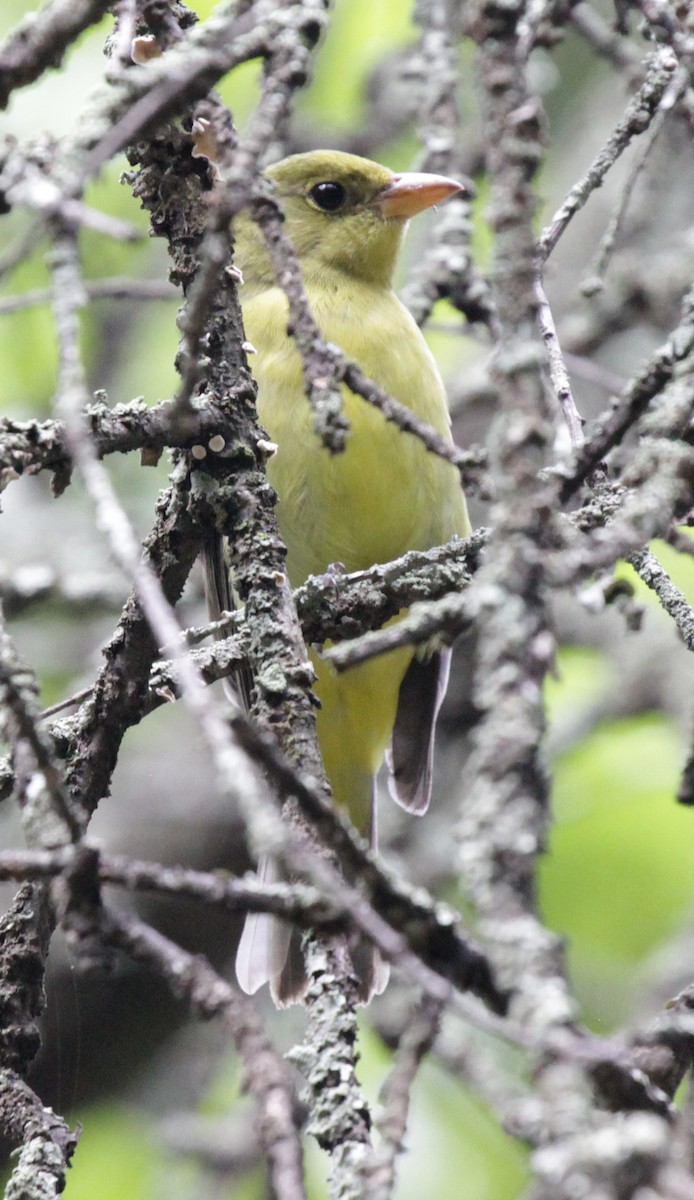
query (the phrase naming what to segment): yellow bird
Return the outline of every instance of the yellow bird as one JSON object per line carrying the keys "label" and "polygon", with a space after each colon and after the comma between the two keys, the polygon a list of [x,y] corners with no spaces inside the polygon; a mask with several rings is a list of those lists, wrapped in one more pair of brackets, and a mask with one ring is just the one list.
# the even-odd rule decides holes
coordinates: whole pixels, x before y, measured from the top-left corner
{"label": "yellow bird", "polygon": [[[261,232],[247,216],[236,221],[237,261],[244,275],[241,297],[246,334],[258,352],[253,361],[259,419],[278,448],[268,464],[268,476],[278,495],[278,526],[288,549],[287,572],[293,588],[337,563],[349,573],[469,534],[470,527],[458,471],[428,451],[416,437],[402,432],[345,386],[342,399],[350,427],[345,452],[333,455],[319,442],[304,389],[300,357],[288,329],[288,301],[275,279]],[[285,212],[287,230],[300,262],[309,304],[324,340],[338,345],[370,378],[450,441],[450,420],[441,376],[420,330],[392,289],[392,276],[409,217],[461,191],[463,186],[448,178],[425,174],[397,174],[367,159],[325,150],[290,156],[266,171]],[[346,812],[360,833],[375,844],[375,777],[387,751],[391,793],[406,809],[421,814],[429,803],[435,721],[447,683],[450,653],[439,649],[421,656],[403,648],[339,675],[314,652],[319,742],[335,803]],[[237,978],[249,994],[269,980],[280,1004],[299,998],[304,982],[294,953],[287,964],[290,929],[264,914],[249,914],[236,958]],[[353,954],[364,998],[386,986],[387,969],[362,947]],[[273,865],[266,862],[259,867],[262,878],[273,878]]]}

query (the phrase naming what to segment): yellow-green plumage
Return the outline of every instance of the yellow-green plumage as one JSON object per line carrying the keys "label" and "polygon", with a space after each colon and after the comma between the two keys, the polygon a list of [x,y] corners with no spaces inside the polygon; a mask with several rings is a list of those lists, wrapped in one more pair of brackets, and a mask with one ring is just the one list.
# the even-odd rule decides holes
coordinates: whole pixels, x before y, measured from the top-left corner
{"label": "yellow-green plumage", "polygon": [[[301,360],[287,329],[289,307],[284,292],[276,285],[260,232],[246,217],[236,222],[237,259],[246,280],[241,293],[246,334],[258,352],[252,364],[258,387],[258,417],[279,449],[268,463],[268,475],[278,494],[278,522],[288,550],[288,575],[293,586],[339,562],[349,572],[396,558],[410,549],[425,549],[470,532],[458,471],[426,450],[421,441],[386,422],[381,413],[343,387],[343,401],[350,428],[345,452],[334,456],[319,443],[304,390]],[[426,207],[433,200],[388,199],[398,178],[425,179],[433,177],[397,177],[376,163],[336,152],[319,151],[286,159],[267,171],[285,210],[287,230],[300,260],[309,304],[323,337],[341,348],[376,383],[448,438],[450,424],[444,390],[435,362],[415,322],[391,290],[391,280],[407,217],[390,209]],[[335,801],[345,809],[361,833],[370,837],[373,778],[380,765],[393,730],[401,685],[413,653],[403,649],[340,675],[314,655],[321,708],[318,717],[319,740]],[[345,201],[338,211],[321,211],[312,190],[326,182],[340,185]],[[414,808],[425,808],[427,797]]]}

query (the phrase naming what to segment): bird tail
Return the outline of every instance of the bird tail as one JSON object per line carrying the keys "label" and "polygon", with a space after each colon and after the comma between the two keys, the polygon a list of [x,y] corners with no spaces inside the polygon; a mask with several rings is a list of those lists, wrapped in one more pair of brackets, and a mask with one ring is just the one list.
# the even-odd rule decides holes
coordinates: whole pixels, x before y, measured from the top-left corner
{"label": "bird tail", "polygon": [[[253,995],[264,983],[269,982],[272,997],[278,1009],[303,1002],[308,984],[305,961],[301,946],[301,932],[277,917],[264,913],[249,913],[246,918],[236,957],[236,974],[239,985],[244,992]],[[367,939],[357,936],[349,949],[353,969],[358,981],[357,999],[359,1003],[366,1004],[376,995],[382,994],[388,983],[390,971],[389,965]]]}
{"label": "bird tail", "polygon": [[[236,974],[239,985],[245,993],[252,995],[266,982],[270,983],[271,993],[278,1008],[302,1001],[308,983],[301,945],[301,931],[268,913],[247,913],[236,956]],[[217,621],[223,613],[233,611],[235,602],[226,555],[225,539],[215,532],[210,532],[203,545],[203,561],[205,589],[210,618]],[[350,951],[354,969],[359,981],[359,1000],[366,1004],[373,995],[382,993],[388,981],[389,968],[378,952],[366,939],[356,937]],[[374,778],[357,771],[358,778],[353,778],[351,771],[347,789],[360,801],[355,810],[364,812],[366,826],[371,830],[371,843],[374,848],[376,839]],[[224,679],[225,690],[231,702],[249,711],[254,678],[249,667],[238,667],[233,677]],[[264,883],[279,882],[280,876],[276,863],[270,856],[263,856],[258,865],[259,880]]]}
{"label": "bird tail", "polygon": [[[238,984],[245,993],[252,995],[265,983],[280,978],[287,963],[292,935],[292,927],[287,923],[267,913],[253,912],[247,914],[237,951],[235,966]],[[261,883],[276,883],[280,877],[276,862],[269,856],[262,856],[258,866],[258,876]],[[289,999],[284,1003],[292,1003]]]}
{"label": "bird tail", "polygon": [[[269,982],[272,997],[277,1007],[282,1008],[303,1001],[308,983],[305,962],[301,946],[301,931],[281,919],[266,913],[249,913],[246,917],[236,956],[236,975],[240,988],[248,994],[254,994],[264,983]],[[389,979],[389,966],[371,942],[356,933],[350,942],[349,949],[353,969],[358,981],[358,1001],[366,1005],[374,995],[379,995],[384,991]],[[281,877],[276,863],[270,856],[263,856],[258,865],[258,876],[262,883],[277,883]],[[375,806],[371,824],[371,846],[376,847]]]}

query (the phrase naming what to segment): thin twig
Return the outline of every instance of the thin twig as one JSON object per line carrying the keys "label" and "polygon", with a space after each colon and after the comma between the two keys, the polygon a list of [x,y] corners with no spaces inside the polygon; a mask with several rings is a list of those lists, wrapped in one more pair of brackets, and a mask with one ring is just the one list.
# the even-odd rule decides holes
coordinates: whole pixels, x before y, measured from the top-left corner
{"label": "thin twig", "polygon": [[535,285],[535,294],[537,302],[537,313],[542,337],[547,353],[550,374],[555,395],[564,417],[573,447],[580,448],[584,443],[583,422],[574,398],[569,376],[559,340],[551,309],[541,280],[538,278]]}
{"label": "thin twig", "polygon": [[576,458],[573,468],[561,485],[560,501],[566,503],[600,462],[623,438],[626,433],[643,415],[654,398],[662,392],[691,353],[694,336],[694,288],[682,300],[682,316],[679,324],[665,343],[656,350],[639,374],[623,392],[612,408],[593,428]]}
{"label": "thin twig", "polygon": [[365,1169],[365,1175],[368,1180],[370,1200],[388,1200],[394,1193],[396,1160],[403,1151],[411,1103],[411,1089],[422,1059],[429,1051],[438,1033],[441,1013],[440,1005],[425,999],[412,1016],[399,1040],[392,1068],[382,1087],[380,1096],[382,1111],[377,1119],[377,1126],[384,1143],[375,1151]]}
{"label": "thin twig", "polygon": [[104,911],[100,917],[101,933],[104,941],[126,951],[134,960],[145,964],[167,983],[173,994],[187,1004],[191,1012],[199,1018],[221,1017],[227,1026],[243,1064],[246,1082],[255,1100],[258,1118],[256,1127],[267,1157],[273,1190],[279,1200],[305,1200],[302,1147],[297,1122],[299,1110],[289,1069],[269,1040],[260,1022],[254,1002],[236,993],[200,956],[191,955],[143,922],[131,917]]}
{"label": "thin twig", "polygon": [[425,645],[435,638],[444,636],[448,643],[471,627],[472,618],[466,594],[452,593],[430,603],[417,604],[397,624],[384,629],[377,629],[325,650],[322,655],[340,672],[399,648]]}
{"label": "thin twig", "polygon": [[641,58],[636,47],[624,35],[619,33],[597,12],[587,3],[579,3],[571,8],[570,19],[572,24],[589,44],[594,49],[618,69],[636,74],[641,65]]}
{"label": "thin twig", "polygon": [[[91,300],[111,299],[116,300],[177,300],[178,294],[170,284],[157,280],[114,278],[85,282],[84,286],[87,297]],[[19,295],[0,298],[0,315],[9,314],[29,308],[47,305],[51,303],[52,294],[50,288],[31,289]]]}
{"label": "thin twig", "polygon": [[[159,863],[100,853],[96,862],[100,883],[119,886],[129,891],[187,898],[229,912],[258,911],[271,913],[304,926],[338,927],[344,918],[338,907],[323,899],[316,889],[300,884],[261,884],[252,876],[242,880],[225,877],[221,872],[203,872],[180,866],[165,866]],[[0,851],[0,880],[35,881],[55,878],[69,870],[77,859],[73,847],[63,847],[55,850]]]}
{"label": "thin twig", "polygon": [[30,826],[45,847],[80,838],[81,822],[75,811],[64,782],[63,773],[50,735],[41,727],[35,676],[20,659],[9,633],[0,620],[0,698],[3,708],[1,725],[7,739],[14,747],[21,764],[18,770],[22,783],[25,825]]}
{"label": "thin twig", "polygon": [[655,555],[649,550],[640,550],[630,554],[627,560],[639,576],[656,595],[665,611],[671,616],[685,644],[690,651],[694,651],[694,611],[681,590],[676,586]]}
{"label": "thin twig", "polygon": [[644,143],[630,168],[627,178],[622,188],[619,202],[612,216],[595,254],[585,271],[581,286],[582,293],[587,296],[593,295],[604,287],[604,276],[613,255],[617,239],[623,226],[627,210],[637,182],[647,163],[654,145],[661,131],[666,118],[687,84],[687,73],[679,67],[663,95],[651,126],[644,139]]}
{"label": "thin twig", "polygon": [[542,259],[546,259],[555,247],[573,217],[585,204],[594,190],[601,186],[607,173],[635,137],[645,132],[658,112],[661,101],[669,86],[677,66],[677,59],[669,48],[659,48],[650,58],[645,81],[631,102],[603,148],[580,181],[573,187],[549,224],[541,233],[538,243],[539,252]]}
{"label": "thin twig", "polygon": [[111,6],[111,0],[53,0],[39,11],[26,16],[0,47],[0,109],[6,108],[11,92],[36,80],[47,68],[60,66],[66,50],[82,31],[101,19]]}

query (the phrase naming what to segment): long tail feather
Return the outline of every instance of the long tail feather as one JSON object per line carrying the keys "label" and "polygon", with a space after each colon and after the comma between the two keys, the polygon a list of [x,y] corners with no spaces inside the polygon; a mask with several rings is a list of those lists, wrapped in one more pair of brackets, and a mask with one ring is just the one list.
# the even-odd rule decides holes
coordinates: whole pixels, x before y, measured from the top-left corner
{"label": "long tail feather", "polygon": [[[252,995],[264,984],[280,976],[287,960],[292,932],[292,926],[267,913],[247,913],[236,956],[236,974],[239,985],[244,992]],[[276,864],[268,855],[259,861],[258,876],[262,883],[273,883],[278,881],[279,875]]]}
{"label": "long tail feather", "polygon": [[[249,913],[246,917],[236,956],[236,974],[239,985],[244,992],[253,995],[264,983],[269,982],[273,999],[278,1007],[285,1007],[302,1001],[308,983],[301,945],[301,933],[282,920],[266,913]],[[363,1004],[368,1003],[373,995],[380,995],[387,985],[390,972],[389,965],[371,943],[357,935],[350,947],[352,965],[359,982],[358,999]],[[276,863],[267,855],[259,862],[258,875],[262,883],[278,882],[280,875]],[[374,786],[373,811],[371,823],[371,845],[375,850],[377,838]]]}

